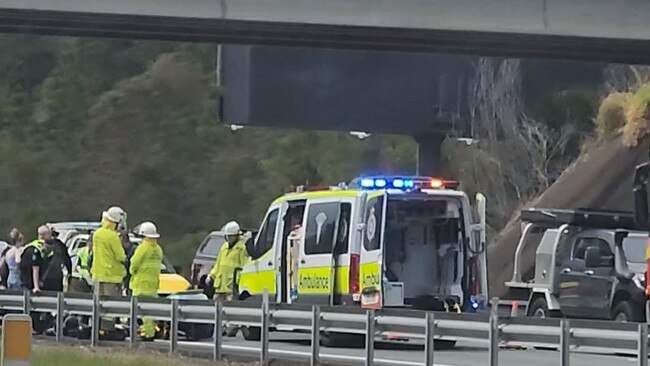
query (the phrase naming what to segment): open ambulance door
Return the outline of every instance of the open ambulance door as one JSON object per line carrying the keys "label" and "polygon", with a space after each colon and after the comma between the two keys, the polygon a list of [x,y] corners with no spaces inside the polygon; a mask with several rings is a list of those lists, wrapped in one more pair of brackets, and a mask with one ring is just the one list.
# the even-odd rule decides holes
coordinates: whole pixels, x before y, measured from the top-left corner
{"label": "open ambulance door", "polygon": [[383,249],[387,196],[386,191],[378,191],[368,194],[367,203],[365,206],[365,213],[360,252],[360,271],[361,307],[366,308],[381,308],[383,304],[382,282],[383,278],[383,259],[384,261]]}
{"label": "open ambulance door", "polygon": [[341,202],[330,198],[308,200],[305,211],[303,244],[300,249],[298,264],[298,297],[295,302],[304,303],[333,304],[335,287],[335,262],[334,253],[340,213]]}
{"label": "open ambulance door", "polygon": [[475,273],[472,275],[479,277],[475,279],[476,287],[473,295],[481,299],[475,299],[475,301],[488,300],[488,286],[487,261],[486,214],[486,199],[484,195],[480,193],[476,193],[476,208],[478,219],[478,223],[474,223],[472,226],[473,233],[469,248],[472,254],[476,256],[475,267]]}

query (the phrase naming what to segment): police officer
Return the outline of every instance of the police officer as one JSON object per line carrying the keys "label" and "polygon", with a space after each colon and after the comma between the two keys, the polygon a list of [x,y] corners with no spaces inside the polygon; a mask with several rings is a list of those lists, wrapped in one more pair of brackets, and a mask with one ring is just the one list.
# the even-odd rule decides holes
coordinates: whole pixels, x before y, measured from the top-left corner
{"label": "police officer", "polygon": [[[145,222],[139,225],[139,229],[137,234],[143,238],[142,244],[138,245],[130,261],[130,266],[129,271],[131,275],[130,282],[130,286],[133,296],[140,297],[156,297],[159,286],[159,279],[163,256],[163,252],[158,242],[159,234],[155,225],[151,222]],[[141,333],[141,339],[144,341],[153,341],[155,334],[155,323],[153,319],[148,318],[144,318]]]}
{"label": "police officer", "polygon": [[[103,212],[102,217],[101,226],[93,235],[93,251],[91,267],[92,278],[95,288],[96,293],[101,296],[121,296],[123,279],[126,275],[126,269],[124,265],[126,257],[118,231],[126,230],[126,220],[127,216],[125,212],[122,208],[114,206]],[[115,334],[114,320],[110,319],[102,319],[100,330],[100,336],[107,336],[112,333]],[[120,338],[125,335],[121,333]]]}

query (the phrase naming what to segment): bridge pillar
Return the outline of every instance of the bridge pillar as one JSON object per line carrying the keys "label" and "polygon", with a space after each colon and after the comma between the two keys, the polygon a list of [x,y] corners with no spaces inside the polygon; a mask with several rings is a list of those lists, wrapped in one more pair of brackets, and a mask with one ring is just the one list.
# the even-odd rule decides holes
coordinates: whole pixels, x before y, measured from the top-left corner
{"label": "bridge pillar", "polygon": [[440,175],[442,170],[441,161],[441,146],[445,136],[443,133],[438,132],[423,134],[413,137],[418,145],[417,152],[417,175],[429,176]]}

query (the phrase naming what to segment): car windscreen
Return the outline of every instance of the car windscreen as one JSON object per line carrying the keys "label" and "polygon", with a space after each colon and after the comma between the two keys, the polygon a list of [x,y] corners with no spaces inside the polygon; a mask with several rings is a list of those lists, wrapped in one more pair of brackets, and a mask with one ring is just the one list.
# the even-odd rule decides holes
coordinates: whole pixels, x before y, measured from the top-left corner
{"label": "car windscreen", "polygon": [[625,239],[623,243],[623,247],[625,255],[627,261],[633,263],[646,263],[646,249],[648,238],[643,236],[632,236]]}
{"label": "car windscreen", "polygon": [[221,235],[217,234],[212,234],[208,236],[208,237],[201,246],[199,252],[202,255],[216,257],[221,247],[225,241],[225,237]]}

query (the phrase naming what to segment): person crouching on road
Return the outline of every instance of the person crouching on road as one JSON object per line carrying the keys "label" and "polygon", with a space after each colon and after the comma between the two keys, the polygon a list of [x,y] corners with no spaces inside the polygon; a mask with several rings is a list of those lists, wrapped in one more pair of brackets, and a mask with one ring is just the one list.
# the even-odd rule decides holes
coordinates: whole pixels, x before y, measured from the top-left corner
{"label": "person crouching on road", "polygon": [[[214,301],[232,301],[235,282],[235,270],[242,268],[248,259],[244,241],[241,238],[241,232],[239,224],[235,221],[231,221],[226,224],[224,228],[224,233],[227,241],[222,246],[216,259],[215,264],[208,277],[208,281],[213,284],[215,290]],[[235,336],[238,328],[230,328],[227,332],[227,336]]]}
{"label": "person crouching on road", "polygon": [[[158,242],[159,235],[156,226],[151,222],[145,222],[139,225],[139,229],[137,234],[143,238],[142,242],[135,250],[130,262],[130,266],[129,271],[131,275],[130,282],[130,286],[133,296],[140,297],[156,297],[159,287],[159,279],[163,256],[163,252]],[[153,319],[144,317],[143,321],[143,325],[141,329],[141,340],[146,341],[153,341],[155,334],[155,323]]]}
{"label": "person crouching on road", "polygon": [[[122,288],[123,280],[126,275],[126,269],[124,265],[126,257],[118,231],[126,229],[126,213],[119,207],[111,207],[107,211],[103,212],[101,226],[93,235],[93,251],[91,267],[92,278],[95,288],[95,292],[100,296],[122,296]],[[100,337],[106,337],[113,332],[116,336],[114,319],[102,319],[100,327]],[[121,339],[125,334],[120,334]]]}

